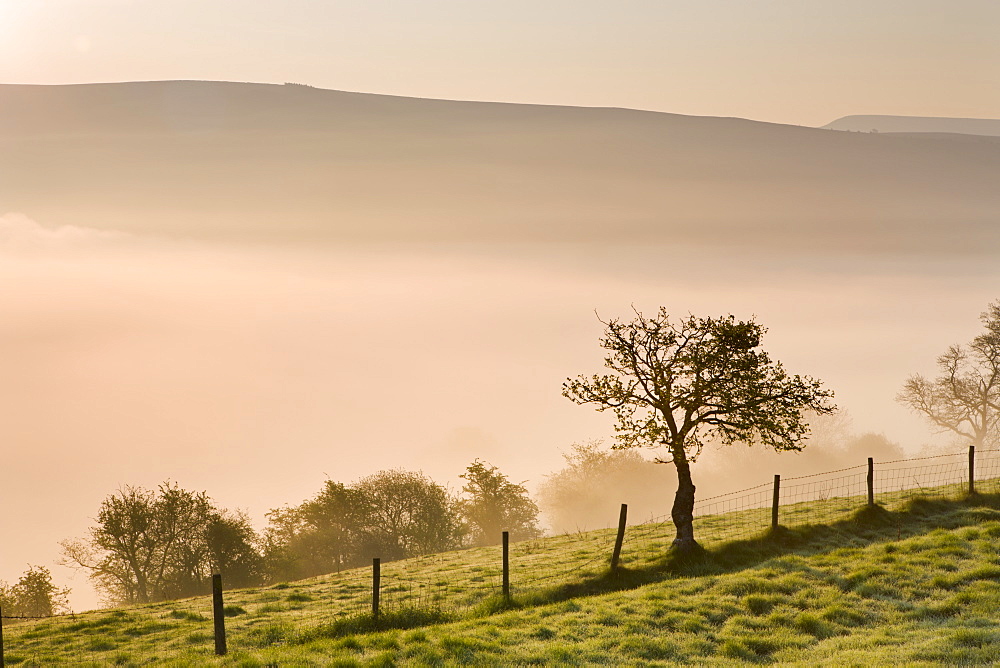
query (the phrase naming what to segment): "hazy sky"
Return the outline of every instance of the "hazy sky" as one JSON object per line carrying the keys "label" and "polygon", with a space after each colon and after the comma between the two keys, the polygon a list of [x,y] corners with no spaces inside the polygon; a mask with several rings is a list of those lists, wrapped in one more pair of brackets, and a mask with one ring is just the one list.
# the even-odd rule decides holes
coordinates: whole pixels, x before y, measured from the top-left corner
{"label": "hazy sky", "polygon": [[168,79],[199,79],[305,83],[326,88],[427,97],[643,108],[689,114],[735,116],[786,123],[820,125],[850,113],[988,117],[1000,117],[1000,3],[990,0],[785,0],[674,2],[663,0],[612,2],[592,0],[419,1],[245,0],[0,0],[0,83],[57,83]]}

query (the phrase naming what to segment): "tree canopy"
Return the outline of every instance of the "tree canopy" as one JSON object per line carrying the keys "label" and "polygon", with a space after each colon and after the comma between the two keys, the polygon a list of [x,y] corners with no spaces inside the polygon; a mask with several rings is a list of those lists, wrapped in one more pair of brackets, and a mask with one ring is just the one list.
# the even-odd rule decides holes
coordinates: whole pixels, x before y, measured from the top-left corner
{"label": "tree canopy", "polygon": [[385,470],[361,479],[354,487],[362,496],[366,504],[366,522],[361,532],[368,557],[381,555],[386,560],[444,551],[460,546],[462,534],[461,522],[454,500],[446,489],[421,473],[401,470]]}
{"label": "tree canopy", "polygon": [[69,588],[60,588],[53,584],[49,569],[37,566],[30,566],[14,585],[8,585],[0,581],[0,606],[5,616],[18,616],[41,617],[50,616],[68,610],[67,598],[70,592]]}
{"label": "tree canopy", "polygon": [[466,470],[460,477],[467,481],[462,490],[466,497],[459,501],[459,509],[468,524],[473,545],[488,545],[500,543],[502,531],[508,531],[512,540],[524,540],[538,537],[541,533],[537,525],[539,509],[529,496],[523,484],[514,483],[496,467],[477,459]]}
{"label": "tree canopy", "polygon": [[212,572],[227,572],[227,581],[248,586],[260,580],[259,556],[254,545],[256,537],[246,517],[217,509],[204,492],[191,492],[167,481],[154,490],[127,486],[104,499],[98,513],[97,522],[86,539],[63,541],[62,546],[66,564],[87,569],[97,588],[109,601],[119,603],[142,603],[203,593],[207,590]]}
{"label": "tree canopy", "polygon": [[269,569],[275,577],[301,578],[364,564],[374,557],[390,560],[451,549],[462,544],[462,525],[456,503],[447,490],[420,473],[400,470],[384,470],[349,485],[328,480],[319,494],[297,506],[272,510],[268,514],[270,525],[266,533],[266,557]]}
{"label": "tree canopy", "polygon": [[613,411],[616,418],[615,429],[619,447],[649,446],[665,448],[678,473],[678,487],[671,514],[677,529],[674,547],[685,550],[695,546],[692,523],[695,490],[689,468],[709,437],[725,444],[758,444],[778,450],[800,450],[809,431],[804,412],[828,413],[834,411],[833,393],[811,377],[789,374],[760,347],[765,329],[753,320],[739,321],[732,314],[715,318],[690,315],[673,321],[662,306],[656,315],[649,318],[636,310],[634,319],[601,321],[606,329],[599,345],[608,352],[603,363],[612,373],[570,378],[563,385],[563,395],[578,404],[593,404],[598,411]]}
{"label": "tree canopy", "polygon": [[317,495],[297,506],[274,509],[267,513],[269,525],[265,533],[265,554],[270,574],[280,579],[294,579],[327,573],[362,564],[365,556],[360,553],[362,532],[367,505],[359,491],[328,479]]}

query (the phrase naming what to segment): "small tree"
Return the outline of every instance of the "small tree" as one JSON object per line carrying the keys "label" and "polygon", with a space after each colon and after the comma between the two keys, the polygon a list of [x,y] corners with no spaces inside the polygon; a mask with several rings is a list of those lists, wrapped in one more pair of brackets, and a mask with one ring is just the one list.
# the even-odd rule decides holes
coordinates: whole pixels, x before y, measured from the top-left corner
{"label": "small tree", "polygon": [[1000,420],[1000,301],[991,304],[979,317],[987,330],[977,336],[967,346],[953,345],[937,359],[939,374],[934,380],[918,375],[910,376],[897,396],[898,401],[924,416],[940,432],[951,432],[978,446],[997,443]]}
{"label": "small tree", "polygon": [[235,570],[238,578],[246,576],[247,565],[258,557],[253,546],[253,532],[246,520],[215,508],[206,494],[181,489],[176,484],[164,483],[156,490],[127,486],[102,501],[95,526],[87,539],[69,540],[62,542],[64,563],[87,570],[96,586],[108,601],[116,603],[142,603],[204,593],[213,570]]}
{"label": "small tree", "polygon": [[473,543],[477,545],[498,544],[501,540],[501,532],[507,530],[513,540],[523,540],[538,537],[541,533],[537,525],[539,509],[523,485],[512,483],[497,467],[476,459],[460,477],[468,481],[461,490],[468,496],[459,502],[459,507],[471,530]]}
{"label": "small tree", "polygon": [[0,603],[5,614],[13,616],[46,617],[68,610],[67,598],[70,591],[68,588],[60,588],[53,584],[50,571],[46,567],[29,566],[28,570],[23,574],[15,585],[9,586],[0,582]]}
{"label": "small tree", "polygon": [[374,555],[386,561],[451,549],[462,545],[463,529],[456,502],[446,489],[420,473],[400,470],[386,470],[366,477],[350,485],[328,481],[317,496],[297,506],[274,509],[267,514],[270,524],[266,532],[265,561],[269,576],[280,579],[301,578],[368,563]]}
{"label": "small tree", "polygon": [[646,317],[637,311],[635,319],[627,323],[614,318],[607,322],[599,345],[608,351],[604,365],[614,373],[566,380],[562,394],[578,404],[595,404],[598,411],[611,410],[616,414],[618,447],[650,446],[665,447],[677,473],[678,484],[671,513],[676,529],[675,549],[683,552],[696,548],[693,530],[695,491],[690,469],[708,437],[727,443],[758,443],[777,450],[801,450],[809,429],[803,412],[831,413],[836,407],[828,402],[833,393],[812,378],[787,374],[780,362],[772,361],[759,345],[766,330],[754,321],[737,321],[733,315],[705,319],[691,315],[674,323],[662,306],[655,317]]}
{"label": "small tree", "polygon": [[267,569],[275,579],[297,579],[337,571],[344,567],[361,565],[364,561],[358,550],[367,502],[359,491],[340,483],[327,480],[321,492],[315,497],[297,506],[274,509],[267,513],[270,523],[266,533],[265,555],[268,562]]}
{"label": "small tree", "polygon": [[221,510],[212,513],[204,530],[205,541],[210,569],[213,573],[223,573],[229,587],[246,587],[261,583],[265,576],[263,557],[258,547],[259,539],[246,513]]}
{"label": "small tree", "polygon": [[359,524],[363,552],[373,556],[380,554],[386,560],[402,558],[452,549],[461,545],[462,527],[455,501],[446,489],[421,473],[401,470],[385,470],[363,478],[351,487],[361,495],[364,505]]}

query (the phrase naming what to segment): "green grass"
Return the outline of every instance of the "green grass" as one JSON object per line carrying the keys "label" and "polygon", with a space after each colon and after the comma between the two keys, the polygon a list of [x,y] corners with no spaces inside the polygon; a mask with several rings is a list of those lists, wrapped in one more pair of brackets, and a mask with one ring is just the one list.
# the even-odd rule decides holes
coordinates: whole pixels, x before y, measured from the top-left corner
{"label": "green grass", "polygon": [[[956,487],[924,491],[928,498],[902,493],[880,497],[883,507],[865,509],[857,499],[836,499],[782,508],[788,525],[776,532],[725,542],[713,540],[701,519],[700,537],[708,550],[694,558],[679,560],[667,556],[671,526],[659,525],[633,528],[625,549],[625,569],[614,575],[606,571],[614,532],[596,531],[512,545],[514,599],[509,605],[497,595],[499,548],[480,548],[382,564],[384,612],[377,625],[370,615],[370,571],[359,569],[298,582],[226,593],[229,656],[214,658],[210,599],[206,597],[18,624],[3,629],[7,663],[12,666],[83,665],[302,665],[634,665],[783,663],[805,665],[885,665],[987,664],[1000,662],[1000,627],[994,617],[1000,606],[1000,496],[986,495],[965,499]],[[721,533],[740,525],[754,510],[708,518]]]}

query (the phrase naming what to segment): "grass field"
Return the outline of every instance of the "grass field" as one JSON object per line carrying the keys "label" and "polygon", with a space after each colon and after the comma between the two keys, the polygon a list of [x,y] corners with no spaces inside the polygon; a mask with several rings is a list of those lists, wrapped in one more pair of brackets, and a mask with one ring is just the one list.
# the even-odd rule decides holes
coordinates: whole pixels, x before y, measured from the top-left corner
{"label": "grass field", "polygon": [[[878,508],[866,508],[858,497],[831,499],[782,507],[783,527],[769,536],[759,531],[761,508],[701,518],[696,526],[708,552],[701,558],[678,563],[667,556],[672,526],[652,522],[628,530],[622,571],[612,576],[606,568],[615,532],[604,530],[513,544],[511,551],[514,603],[509,607],[498,597],[500,548],[471,549],[384,564],[382,595],[385,608],[380,630],[370,628],[370,570],[360,569],[292,583],[226,593],[229,656],[214,657],[210,598],[205,597],[21,623],[4,628],[7,665],[234,665],[238,666],[594,664],[630,665],[765,663],[874,665],[881,664],[991,663],[1000,661],[1000,629],[994,613],[1000,608],[1000,496],[987,494],[965,499],[960,484],[944,487],[880,495]],[[712,537],[743,535],[727,542]]]}

